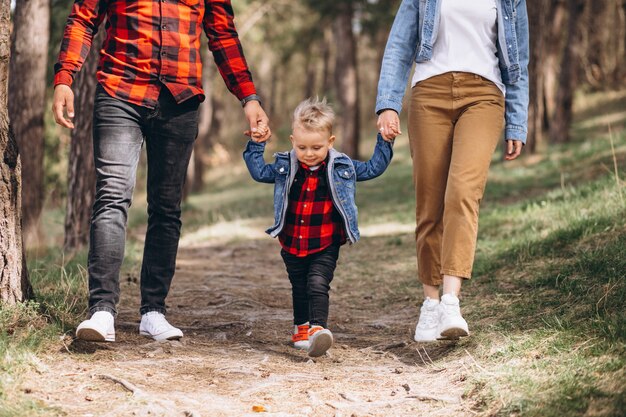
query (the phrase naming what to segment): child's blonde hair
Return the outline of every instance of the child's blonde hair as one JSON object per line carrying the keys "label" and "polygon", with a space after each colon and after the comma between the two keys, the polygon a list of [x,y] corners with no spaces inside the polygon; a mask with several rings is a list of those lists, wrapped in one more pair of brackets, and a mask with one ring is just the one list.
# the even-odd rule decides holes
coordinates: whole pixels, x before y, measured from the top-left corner
{"label": "child's blonde hair", "polygon": [[293,117],[292,130],[298,125],[308,131],[326,131],[330,134],[332,134],[332,128],[335,118],[335,113],[331,107],[327,102],[325,97],[321,100],[317,98],[310,98],[301,102],[294,111]]}

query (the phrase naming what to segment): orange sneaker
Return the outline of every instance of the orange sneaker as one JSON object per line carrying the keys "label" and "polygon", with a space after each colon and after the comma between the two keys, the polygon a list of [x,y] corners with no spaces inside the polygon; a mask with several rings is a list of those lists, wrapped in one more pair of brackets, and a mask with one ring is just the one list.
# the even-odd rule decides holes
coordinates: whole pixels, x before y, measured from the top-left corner
{"label": "orange sneaker", "polygon": [[308,332],[308,339],[309,343],[308,350],[308,355],[312,357],[318,357],[324,355],[329,348],[333,346],[333,337],[331,331],[320,326],[311,326]]}
{"label": "orange sneaker", "polygon": [[309,337],[308,333],[309,329],[309,323],[307,322],[300,325],[294,326],[294,328],[292,337],[293,347],[297,349],[301,349],[305,350],[309,348]]}

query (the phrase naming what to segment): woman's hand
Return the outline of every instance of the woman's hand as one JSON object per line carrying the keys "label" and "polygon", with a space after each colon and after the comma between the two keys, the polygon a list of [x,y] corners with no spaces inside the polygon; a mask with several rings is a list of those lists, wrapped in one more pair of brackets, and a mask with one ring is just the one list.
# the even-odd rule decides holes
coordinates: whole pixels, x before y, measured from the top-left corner
{"label": "woman's hand", "polygon": [[521,153],[523,146],[523,142],[518,140],[510,139],[506,139],[506,151],[504,159],[508,161],[516,159]]}
{"label": "woman's hand", "polygon": [[391,141],[401,134],[399,117],[397,112],[391,109],[387,109],[380,113],[378,118],[377,125],[378,129],[382,136],[384,140]]}

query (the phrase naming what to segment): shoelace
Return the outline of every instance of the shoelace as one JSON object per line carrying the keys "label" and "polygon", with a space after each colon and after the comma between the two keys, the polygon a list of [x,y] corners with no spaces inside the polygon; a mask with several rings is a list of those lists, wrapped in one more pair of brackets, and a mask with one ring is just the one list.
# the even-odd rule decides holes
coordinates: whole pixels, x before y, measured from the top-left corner
{"label": "shoelace", "polygon": [[151,333],[162,333],[168,330],[172,327],[166,320],[164,316],[158,315],[154,315],[148,318],[148,326],[151,327]]}
{"label": "shoelace", "polygon": [[431,327],[434,325],[438,324],[438,319],[437,308],[431,310],[426,308],[422,307],[420,314],[420,319],[419,321],[421,325],[424,325],[419,327]]}
{"label": "shoelace", "polygon": [[442,309],[442,313],[445,314],[452,314],[457,315],[455,314],[460,314],[460,306],[457,304],[447,304],[443,302],[440,303]]}

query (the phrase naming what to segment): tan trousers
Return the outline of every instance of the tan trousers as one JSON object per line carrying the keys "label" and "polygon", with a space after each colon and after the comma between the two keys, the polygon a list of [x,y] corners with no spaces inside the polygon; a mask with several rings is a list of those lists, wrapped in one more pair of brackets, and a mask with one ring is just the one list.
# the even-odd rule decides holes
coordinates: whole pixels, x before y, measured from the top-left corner
{"label": "tan trousers", "polygon": [[413,175],[416,197],[416,237],[418,272],[420,282],[438,287],[442,282],[443,273],[469,279],[471,275],[477,238],[479,205],[483,195],[491,159],[501,135],[504,122],[504,97],[495,84],[477,75],[463,72],[448,72],[420,82],[412,88],[409,115],[409,136],[413,166]]}

